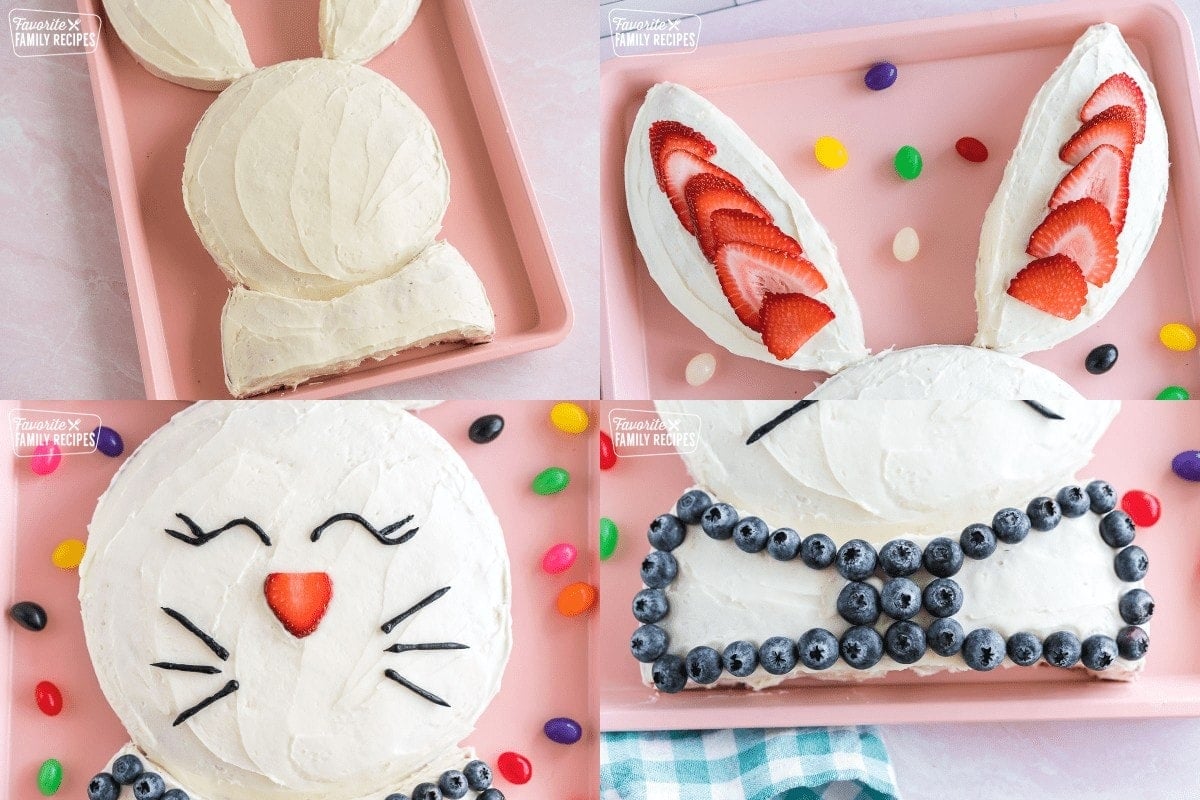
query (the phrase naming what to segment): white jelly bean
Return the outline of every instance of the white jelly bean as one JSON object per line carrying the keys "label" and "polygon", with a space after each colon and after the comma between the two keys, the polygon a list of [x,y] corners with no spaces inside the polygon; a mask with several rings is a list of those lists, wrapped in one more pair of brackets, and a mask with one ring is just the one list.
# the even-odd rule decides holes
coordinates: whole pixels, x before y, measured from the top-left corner
{"label": "white jelly bean", "polygon": [[902,262],[911,261],[918,253],[920,246],[919,238],[915,230],[909,226],[898,231],[893,241],[893,254],[896,259]]}
{"label": "white jelly bean", "polygon": [[716,359],[713,354],[705,352],[696,355],[688,362],[685,373],[686,381],[692,386],[700,386],[712,378],[716,368]]}

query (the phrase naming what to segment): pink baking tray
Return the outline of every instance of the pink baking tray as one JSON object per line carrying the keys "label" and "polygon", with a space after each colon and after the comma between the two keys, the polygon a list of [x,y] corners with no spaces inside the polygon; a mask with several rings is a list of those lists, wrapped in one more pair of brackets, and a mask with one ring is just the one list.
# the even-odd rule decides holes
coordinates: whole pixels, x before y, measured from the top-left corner
{"label": "pink baking tray", "polygon": [[[1200,509],[1200,485],[1180,480],[1170,470],[1170,461],[1179,450],[1200,448],[1200,404],[1141,401],[1126,403],[1081,476],[1103,476],[1121,491],[1138,487],[1159,496],[1164,508],[1160,522],[1139,532],[1138,541],[1152,559],[1147,584],[1157,603],[1151,630],[1152,648],[1144,673],[1132,683],[1091,680],[1085,673],[1047,667],[1010,667],[993,672],[923,678],[896,676],[851,685],[804,678],[763,692],[735,689],[687,691],[663,696],[641,684],[639,665],[628,652],[628,639],[637,626],[630,609],[632,597],[640,589],[639,564],[649,548],[644,531],[654,516],[669,511],[679,494],[691,484],[681,460],[677,455],[624,458],[598,478],[600,513],[615,520],[622,534],[617,554],[601,565],[602,604],[596,658],[602,730],[690,729],[851,724],[1037,720],[1086,718],[1200,716],[1200,648],[1195,637],[1195,622],[1200,616],[1200,540],[1193,532]],[[647,408],[645,404],[604,402],[601,407],[604,421],[610,408]]]}
{"label": "pink baking tray", "polygon": [[[524,753],[533,763],[533,780],[517,787],[498,777],[497,785],[512,800],[547,798],[579,799],[595,797],[598,781],[598,744],[594,699],[589,690],[588,637],[594,618],[564,618],[554,609],[557,592],[572,581],[596,582],[588,517],[587,474],[595,459],[591,437],[561,434],[547,423],[548,402],[452,402],[418,413],[442,433],[471,466],[504,525],[512,567],[514,648],[500,691],[467,741],[491,764],[506,749]],[[36,772],[44,759],[55,756],[64,764],[66,776],[59,796],[84,797],[87,782],[128,738],[100,692],[86,652],[77,599],[77,572],[57,570],[50,562],[51,551],[62,538],[84,537],[95,502],[125,457],[110,459],[100,454],[65,456],[59,470],[45,478],[28,470],[28,460],[11,457],[11,437],[6,432],[1,446],[8,455],[0,474],[0,502],[0,593],[3,602],[0,642],[0,794],[7,798],[36,797]],[[97,403],[0,403],[7,431],[7,408],[68,409],[99,414],[103,423],[123,433],[127,454],[185,404],[129,401]],[[33,599],[46,607],[51,625],[36,635],[20,628],[7,619],[7,609],[17,599]],[[582,554],[571,570],[551,577],[540,570],[541,555],[552,543],[572,541]],[[567,469],[575,480],[561,495],[537,497],[528,487],[533,476],[552,463]],[[568,715],[584,724],[584,740],[570,747],[552,743],[541,732],[545,720]],[[500,438],[485,446],[470,443],[465,433],[471,421],[486,413],[501,413],[508,423]],[[57,718],[44,717],[34,706],[34,685],[41,680],[52,680],[63,690],[66,708]]]}
{"label": "pink baking tray", "polygon": [[[330,397],[552,346],[563,339],[572,325],[571,308],[501,96],[479,24],[469,0],[431,0],[423,4],[408,32],[367,66],[394,81],[425,111],[437,130],[452,176],[451,202],[441,234],[464,254],[483,279],[496,315],[496,338],[483,347],[448,344],[400,354],[381,362],[369,361],[351,373],[277,394],[299,397]],[[106,21],[99,46],[89,64],[147,395],[153,399],[226,398],[219,342],[219,313],[231,286],[199,242],[183,207],[181,185],[185,149],[195,125],[217,94],[184,88],[153,77],[135,62]],[[319,56],[316,0],[231,0],[256,64],[267,65],[290,59]],[[78,0],[82,12],[101,13],[99,0]]]}
{"label": "pink baking tray", "polygon": [[[780,167],[830,233],[863,315],[868,345],[873,351],[931,343],[970,343],[975,333],[974,267],[982,216],[997,187],[1032,98],[1088,24],[1116,22],[1156,84],[1167,122],[1171,149],[1171,184],[1163,225],[1138,277],[1109,315],[1092,329],[1028,360],[1052,369],[1088,397],[1153,398],[1163,386],[1178,384],[1200,393],[1197,355],[1170,353],[1157,342],[1157,330],[1167,321],[1195,323],[1200,316],[1200,237],[1188,221],[1200,217],[1200,136],[1197,131],[1200,86],[1193,43],[1186,19],[1169,0],[1072,0],[1061,3],[700,48],[693,54],[611,59],[602,65],[602,222],[606,343],[602,353],[606,397],[800,397],[824,376],[795,371],[732,355],[706,337],[669,304],[647,272],[630,228],[624,197],[623,165],[627,137],[646,90],[657,81],[681,82],[708,98],[742,127]],[[850,152],[850,165],[834,173],[817,165],[811,145],[822,134],[840,137]],[[1088,375],[1082,365],[1088,350],[1104,342],[1117,343],[1122,356],[1117,368],[1102,376]],[[905,183],[893,171],[892,156],[903,144],[915,145],[926,159],[921,178]],[[866,90],[861,77],[869,65],[885,58],[899,65],[900,79],[884,92]],[[717,354],[717,375],[696,389],[684,382],[684,365],[699,351]],[[893,234],[906,225],[917,229],[923,245],[916,260],[902,265],[891,256]],[[976,136],[989,146],[990,159],[979,166],[956,155],[953,143],[963,135]]]}

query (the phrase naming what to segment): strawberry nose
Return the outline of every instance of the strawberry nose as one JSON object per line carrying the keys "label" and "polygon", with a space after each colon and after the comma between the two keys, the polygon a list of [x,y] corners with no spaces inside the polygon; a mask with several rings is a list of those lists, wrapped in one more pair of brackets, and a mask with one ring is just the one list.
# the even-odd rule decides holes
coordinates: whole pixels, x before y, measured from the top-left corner
{"label": "strawberry nose", "polygon": [[331,602],[333,588],[330,576],[326,573],[272,573],[267,576],[264,587],[267,603],[274,615],[291,635],[299,639],[309,636],[316,631]]}

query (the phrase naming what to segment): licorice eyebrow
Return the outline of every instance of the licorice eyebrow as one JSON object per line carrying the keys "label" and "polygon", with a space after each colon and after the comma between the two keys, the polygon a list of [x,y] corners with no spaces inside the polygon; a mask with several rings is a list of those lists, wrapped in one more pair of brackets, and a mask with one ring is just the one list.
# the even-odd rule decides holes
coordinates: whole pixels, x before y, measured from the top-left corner
{"label": "licorice eyebrow", "polygon": [[185,616],[176,610],[166,607],[161,607],[162,611],[199,639],[223,661],[228,660],[230,654],[228,650],[218,643],[213,638],[198,627]]}
{"label": "licorice eyebrow", "polygon": [[413,520],[414,515],[410,515],[381,529],[376,529],[370,522],[360,515],[352,512],[346,512],[333,515],[311,532],[311,542],[317,542],[326,529],[339,522],[346,521],[352,521],[358,524],[370,533],[381,543],[387,545],[398,545],[409,541],[418,531],[420,527],[415,527],[395,538],[389,538],[392,534]]}
{"label": "licorice eyebrow", "polygon": [[786,421],[799,412],[815,404],[817,400],[808,399],[800,401],[786,409],[772,419],[755,430],[746,441],[745,445],[751,445],[768,434],[779,425]]}
{"label": "licorice eyebrow", "polygon": [[253,531],[266,546],[271,546],[271,540],[262,528],[250,519],[244,517],[229,521],[221,527],[207,533],[187,515],[180,513],[174,515],[184,522],[189,530],[189,534],[170,529],[165,529],[166,533],[173,537],[190,545],[198,547],[207,543],[226,531],[236,527],[243,526]]}
{"label": "licorice eyebrow", "polygon": [[1036,411],[1044,417],[1053,420],[1065,420],[1065,417],[1055,412],[1036,400],[1027,400],[1021,401]]}
{"label": "licorice eyebrow", "polygon": [[383,633],[388,634],[398,625],[406,619],[439,599],[443,596],[450,590],[451,586],[445,586],[433,592],[400,614],[384,623],[381,627]]}
{"label": "licorice eyebrow", "polygon": [[240,687],[238,681],[234,680],[229,680],[224,687],[191,707],[180,713],[173,723],[173,727],[177,726],[222,698],[237,691]]}

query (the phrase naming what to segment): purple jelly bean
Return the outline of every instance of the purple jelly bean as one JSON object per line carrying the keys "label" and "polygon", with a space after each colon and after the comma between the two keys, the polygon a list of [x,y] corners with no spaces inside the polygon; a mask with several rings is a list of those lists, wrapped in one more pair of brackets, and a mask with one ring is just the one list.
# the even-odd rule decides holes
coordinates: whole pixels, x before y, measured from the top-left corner
{"label": "purple jelly bean", "polygon": [[582,736],[582,728],[580,724],[571,718],[559,717],[548,720],[544,726],[544,733],[550,740],[560,744],[568,745],[578,742]]}
{"label": "purple jelly bean", "polygon": [[1185,480],[1196,482],[1200,482],[1200,451],[1191,450],[1181,452],[1172,459],[1172,469],[1176,475]]}
{"label": "purple jelly bean", "polygon": [[897,67],[891,62],[884,61],[875,64],[867,71],[864,77],[864,82],[869,89],[876,91],[887,89],[895,83],[898,75]]}
{"label": "purple jelly bean", "polygon": [[124,447],[123,439],[118,432],[111,428],[101,426],[94,429],[93,434],[96,440],[96,449],[106,456],[115,458],[123,453]]}

